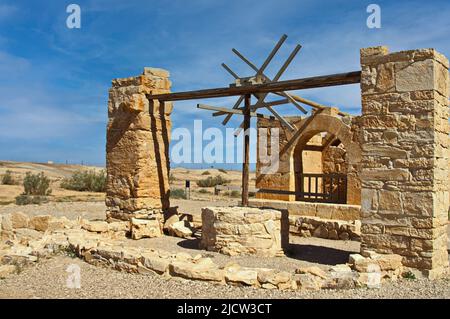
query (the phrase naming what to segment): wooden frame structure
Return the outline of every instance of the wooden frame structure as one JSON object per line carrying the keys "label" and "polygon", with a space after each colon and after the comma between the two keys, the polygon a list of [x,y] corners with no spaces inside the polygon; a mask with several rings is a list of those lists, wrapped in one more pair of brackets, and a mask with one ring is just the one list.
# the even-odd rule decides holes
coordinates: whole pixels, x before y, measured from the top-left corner
{"label": "wooden frame structure", "polygon": [[[234,49],[231,51],[257,73],[252,77],[240,77],[223,62],[222,66],[236,81],[228,87],[215,88],[183,92],[160,94],[147,94],[148,100],[158,100],[159,102],[215,98],[235,96],[240,96],[232,108],[227,108],[198,104],[197,108],[215,111],[212,116],[226,116],[222,122],[225,126],[233,115],[243,115],[243,122],[235,133],[236,137],[244,129],[244,155],[242,181],[242,206],[248,206],[249,182],[249,160],[250,138],[248,131],[251,117],[267,118],[271,120],[278,120],[296,135],[300,134],[304,127],[296,128],[272,108],[276,106],[291,103],[299,110],[306,114],[307,112],[300,103],[310,106],[319,111],[323,110],[326,106],[286,92],[289,91],[360,83],[361,71],[312,77],[281,81],[279,79],[300,50],[302,45],[297,45],[272,80],[264,72],[288,36],[283,35],[260,68],[258,68],[238,51]],[[271,93],[284,98],[280,100],[266,102],[265,98]],[[272,116],[256,112],[262,108],[268,109]],[[255,104],[251,104],[252,95],[258,100]],[[338,112],[342,116],[346,116],[346,113]],[[243,101],[245,106],[240,106]]]}

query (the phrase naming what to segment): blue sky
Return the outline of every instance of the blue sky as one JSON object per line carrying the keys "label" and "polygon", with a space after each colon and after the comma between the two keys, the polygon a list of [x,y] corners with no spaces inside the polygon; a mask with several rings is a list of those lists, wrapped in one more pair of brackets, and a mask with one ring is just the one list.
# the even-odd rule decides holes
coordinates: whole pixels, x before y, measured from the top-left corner
{"label": "blue sky", "polygon": [[[259,65],[282,34],[286,33],[289,38],[267,73],[273,74],[298,42],[304,46],[282,79],[287,79],[359,70],[359,48],[387,44],[391,51],[433,47],[449,57],[450,1],[384,1],[338,0],[334,1],[286,0],[195,0],[125,1],[121,0],[27,1],[0,1],[0,160],[45,161],[104,164],[108,89],[113,78],[133,76],[141,73],[144,66],[160,67],[170,70],[174,91],[227,86],[232,80],[219,65],[224,61],[240,74],[251,75],[251,71],[230,52],[234,46]],[[302,91],[301,95],[327,105],[335,105],[346,111],[358,114],[360,109],[359,86],[352,86]],[[193,128],[193,119],[203,119],[203,127],[218,126],[220,121],[209,112],[195,109],[196,103],[201,102],[217,105],[230,105],[234,98],[213,100],[177,102],[172,116],[174,127]],[[66,7],[71,3],[79,4],[82,11],[82,28],[78,30],[66,28]],[[367,7],[371,2],[381,6],[382,29],[370,29],[366,27]],[[227,127],[237,127],[241,122],[235,116]],[[297,114],[296,109],[285,107],[284,114]]]}

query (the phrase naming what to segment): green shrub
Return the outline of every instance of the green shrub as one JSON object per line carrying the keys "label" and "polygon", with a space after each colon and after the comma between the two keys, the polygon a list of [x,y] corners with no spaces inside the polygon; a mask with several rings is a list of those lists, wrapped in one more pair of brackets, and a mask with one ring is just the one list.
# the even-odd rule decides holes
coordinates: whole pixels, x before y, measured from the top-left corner
{"label": "green shrub", "polygon": [[29,195],[25,195],[24,194],[17,196],[15,199],[17,205],[21,205],[40,204],[49,202],[49,200],[47,196],[42,196],[36,195],[38,196]]}
{"label": "green shrub", "polygon": [[224,178],[220,175],[218,175],[214,177],[209,176],[208,178],[200,180],[196,182],[199,187],[214,187],[218,185],[223,185],[228,183],[231,181]]}
{"label": "green shrub", "polygon": [[1,184],[6,185],[16,185],[17,183],[17,182],[12,175],[12,171],[8,170],[7,170],[3,176],[2,174]]}
{"label": "green shrub", "polygon": [[202,188],[198,190],[199,193],[206,194],[210,194],[211,192],[203,188]]}
{"label": "green shrub", "polygon": [[208,171],[204,171],[201,175],[210,175],[212,174]]}
{"label": "green shrub", "polygon": [[226,170],[222,169],[218,169],[219,172],[226,174],[228,174],[228,172]]}
{"label": "green shrub", "polygon": [[234,190],[230,192],[230,196],[233,197],[237,198],[240,197],[241,197],[241,192],[236,190]]}
{"label": "green shrub", "polygon": [[170,198],[177,199],[186,199],[186,195],[185,190],[181,189],[174,189],[170,191]]}
{"label": "green shrub", "polygon": [[97,172],[93,170],[91,171],[77,171],[69,178],[65,178],[61,183],[61,187],[65,189],[78,191],[101,192],[106,192],[106,174],[104,170]]}
{"label": "green shrub", "polygon": [[23,182],[24,190],[23,195],[30,195],[47,196],[51,194],[50,183],[50,179],[43,174],[45,173],[42,172],[38,174],[32,174],[31,172],[27,172]]}
{"label": "green shrub", "polygon": [[413,272],[409,271],[408,271],[402,274],[403,279],[404,278],[410,280],[415,280],[416,278],[415,274]]}

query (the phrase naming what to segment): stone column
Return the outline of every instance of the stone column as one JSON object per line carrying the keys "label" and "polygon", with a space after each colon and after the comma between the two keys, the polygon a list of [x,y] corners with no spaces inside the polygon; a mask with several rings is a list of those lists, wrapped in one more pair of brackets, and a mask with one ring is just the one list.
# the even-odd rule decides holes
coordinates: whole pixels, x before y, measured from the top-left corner
{"label": "stone column", "polygon": [[430,278],[440,277],[448,268],[447,239],[447,232],[449,201],[449,181],[448,167],[449,163],[448,82],[448,60],[433,49],[415,50],[389,54],[386,47],[361,49],[362,76],[361,81],[362,102],[361,133],[362,155],[362,251],[373,250],[379,253],[393,253],[401,255],[405,266],[421,270],[423,274]]}
{"label": "stone column", "polygon": [[139,218],[146,218],[150,215],[161,213],[169,207],[169,156],[168,158],[171,125],[170,116],[172,109],[172,104],[167,102],[163,105],[156,101],[148,101],[145,94],[170,93],[169,72],[161,69],[145,68],[143,74],[135,77],[112,80],[112,87],[109,92],[107,138],[106,154],[107,172],[107,190],[106,201],[108,218],[124,220],[128,220],[132,217]]}

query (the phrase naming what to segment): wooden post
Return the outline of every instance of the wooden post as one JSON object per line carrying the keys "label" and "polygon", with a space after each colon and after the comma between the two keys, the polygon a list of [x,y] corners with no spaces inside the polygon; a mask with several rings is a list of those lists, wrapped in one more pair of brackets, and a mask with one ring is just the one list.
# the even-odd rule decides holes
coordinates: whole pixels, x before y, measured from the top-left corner
{"label": "wooden post", "polygon": [[242,178],[242,206],[246,207],[248,206],[249,192],[249,156],[250,138],[250,134],[249,127],[250,129],[251,111],[251,94],[246,94],[245,97],[245,104],[243,128],[244,132],[244,156]]}

